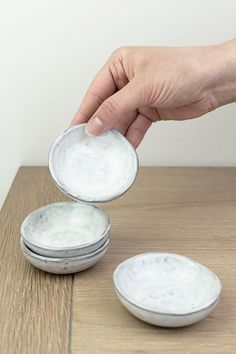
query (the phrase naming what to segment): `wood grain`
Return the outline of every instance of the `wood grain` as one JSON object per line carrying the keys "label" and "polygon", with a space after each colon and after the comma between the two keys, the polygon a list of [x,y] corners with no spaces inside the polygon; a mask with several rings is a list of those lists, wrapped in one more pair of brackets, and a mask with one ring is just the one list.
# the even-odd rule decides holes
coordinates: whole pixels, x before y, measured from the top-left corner
{"label": "wood grain", "polygon": [[[236,352],[236,220],[236,168],[141,168],[137,180],[131,190],[121,198],[102,207],[110,214],[112,221],[111,247],[105,257],[95,266],[89,270],[72,276],[59,276],[47,274],[37,270],[24,260],[19,248],[20,226],[25,216],[32,210],[46,204],[67,199],[52,183],[47,167],[24,167],[19,170],[0,214],[0,353],[59,354],[69,353],[78,354],[121,354],[198,353],[231,354]],[[130,314],[122,307],[113,290],[112,275],[117,265],[126,258],[147,251],[167,251],[179,253],[193,258],[209,267],[219,275],[223,284],[223,293],[220,302],[212,314],[203,321],[195,325],[180,329],[163,329],[143,323]]]}
{"label": "wood grain", "polygon": [[[236,168],[142,168],[133,188],[124,196],[118,200],[103,206],[105,210],[109,213],[112,219],[111,247],[103,260],[91,269],[75,276],[73,294],[72,352],[77,354],[132,353],[154,354],[165,353],[192,353],[196,354],[205,353],[223,354],[236,352],[236,238]],[[220,302],[212,314],[203,321],[195,325],[180,329],[165,329],[156,327],[143,323],[127,312],[119,302],[113,290],[112,275],[115,268],[122,261],[136,254],[149,251],[167,251],[179,253],[193,258],[207,266],[218,274],[223,284],[223,294]]]}
{"label": "wood grain", "polygon": [[41,167],[24,167],[19,170],[0,214],[0,354],[22,353],[37,354],[60,354],[68,353],[70,334],[70,323],[71,301],[73,280],[72,276],[58,276],[45,273],[31,266],[22,256],[19,245],[21,223],[27,214],[34,209],[54,201],[65,199],[50,180],[48,169]]}

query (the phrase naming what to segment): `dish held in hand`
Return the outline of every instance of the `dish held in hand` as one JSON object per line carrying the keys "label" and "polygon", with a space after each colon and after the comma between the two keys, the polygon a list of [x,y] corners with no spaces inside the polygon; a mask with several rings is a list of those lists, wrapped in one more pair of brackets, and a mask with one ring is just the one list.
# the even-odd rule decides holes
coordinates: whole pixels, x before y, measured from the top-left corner
{"label": "dish held in hand", "polygon": [[124,136],[117,131],[113,129],[106,132],[100,136],[91,136],[86,133],[84,123],[70,128],[57,138],[51,148],[49,156],[49,168],[53,179],[60,189],[66,194],[76,200],[92,203],[106,202],[117,198],[126,192],[134,182],[138,171],[138,159],[136,151]]}

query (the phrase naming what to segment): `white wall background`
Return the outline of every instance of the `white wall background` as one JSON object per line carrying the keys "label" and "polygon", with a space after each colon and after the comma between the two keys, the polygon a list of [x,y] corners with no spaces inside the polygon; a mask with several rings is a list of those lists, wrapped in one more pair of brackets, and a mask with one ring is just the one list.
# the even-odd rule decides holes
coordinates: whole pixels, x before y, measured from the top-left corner
{"label": "white wall background", "polygon": [[[121,0],[117,1],[101,0],[36,0],[0,0],[0,184],[0,206],[4,198],[19,165],[24,164],[46,164],[49,147],[56,136],[65,129],[77,108],[87,86],[93,76],[116,47],[125,45],[193,45],[218,43],[236,36],[236,0],[141,0]],[[138,151],[142,164],[170,165],[236,165],[236,104],[227,106],[209,114],[206,118],[178,123],[170,122],[159,123],[150,130]]]}

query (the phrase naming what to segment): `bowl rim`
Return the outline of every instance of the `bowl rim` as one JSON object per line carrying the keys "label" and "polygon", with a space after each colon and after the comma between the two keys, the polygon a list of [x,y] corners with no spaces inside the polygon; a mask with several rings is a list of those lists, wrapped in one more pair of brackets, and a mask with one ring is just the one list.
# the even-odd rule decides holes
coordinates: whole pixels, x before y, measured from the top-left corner
{"label": "bowl rim", "polygon": [[[93,244],[97,246],[93,249],[91,250],[89,250],[89,248],[93,245],[81,248],[77,248],[77,247],[70,250],[66,249],[56,249],[50,250],[45,248],[39,247],[25,239],[21,236],[22,237],[25,244],[28,248],[34,252],[40,255],[40,253],[39,253],[37,253],[36,248],[38,249],[38,252],[42,251],[47,252],[55,253],[55,257],[57,257],[56,253],[57,254],[59,254],[63,253],[68,252],[68,257],[71,257],[70,254],[78,251],[79,252],[82,250],[86,253],[78,254],[79,257],[79,255],[88,254],[85,252],[88,248],[88,253],[89,252],[93,252],[97,250],[101,247],[103,246],[109,236],[108,232],[107,234],[103,235],[105,236],[95,244]],[[99,247],[99,242],[102,241],[100,246]],[[48,254],[48,257],[54,257],[53,255],[49,256]],[[63,258],[61,256],[57,258]],[[32,249],[35,248],[35,251]],[[97,245],[97,243],[98,244],[98,248]]]}
{"label": "bowl rim", "polygon": [[[22,238],[32,245],[47,251],[59,251],[80,250],[96,244],[103,239],[108,232],[109,234],[109,232],[111,228],[111,220],[109,216],[103,209],[91,204],[80,203],[72,201],[66,201],[64,202],[60,202],[50,203],[45,205],[30,212],[25,218],[21,225],[20,231]],[[88,206],[96,209],[103,213],[106,218],[107,222],[107,225],[103,232],[98,237],[95,241],[87,242],[80,246],[66,246],[62,248],[60,247],[56,247],[48,246],[46,247],[39,242],[36,241],[35,243],[30,242],[27,237],[27,233],[25,231],[26,226],[29,221],[29,220],[34,214],[39,213],[43,210],[57,206],[64,205],[70,205],[68,204],[79,206],[79,207]]]}
{"label": "bowl rim", "polygon": [[53,153],[55,148],[63,138],[74,130],[79,129],[86,126],[86,123],[81,123],[83,124],[78,124],[74,125],[67,129],[55,139],[49,151],[48,160],[49,162],[48,167],[49,165],[49,170],[53,180],[56,185],[64,194],[68,196],[72,199],[76,201],[79,201],[87,203],[103,203],[112,201],[118,198],[124,194],[131,188],[135,181],[137,177],[139,168],[139,161],[138,156],[136,151],[132,145],[120,132],[115,129],[110,129],[110,131],[114,133],[128,146],[134,157],[134,159],[136,163],[136,169],[132,183],[123,191],[115,194],[109,198],[97,199],[89,200],[82,198],[78,195],[77,197],[73,195],[67,191],[64,185],[60,184],[56,177],[56,174],[54,173],[53,162]]}
{"label": "bowl rim", "polygon": [[78,256],[64,257],[52,257],[40,255],[32,251],[24,242],[23,238],[21,237],[20,239],[20,243],[23,254],[31,257],[38,260],[50,262],[60,263],[69,262],[67,263],[83,260],[90,259],[98,255],[108,249],[110,241],[109,238],[106,241],[99,249],[95,251],[88,254]]}
{"label": "bowl rim", "polygon": [[[146,252],[134,256],[127,259],[122,262],[118,265],[113,273],[113,282],[115,290],[123,299],[135,307],[144,311],[157,315],[172,316],[179,317],[190,316],[204,311],[211,308],[219,301],[222,290],[222,284],[219,278],[215,273],[205,266],[191,258],[180,254],[169,252]],[[206,305],[194,311],[178,313],[174,312],[167,312],[156,310],[152,310],[135,301],[128,296],[122,291],[118,285],[117,275],[121,267],[126,263],[131,263],[134,259],[143,257],[144,256],[150,256],[155,255],[159,256],[163,255],[168,256],[177,256],[188,260],[188,261],[192,262],[205,269],[211,274],[212,274],[215,279],[219,285],[219,290],[217,296],[211,301]]]}

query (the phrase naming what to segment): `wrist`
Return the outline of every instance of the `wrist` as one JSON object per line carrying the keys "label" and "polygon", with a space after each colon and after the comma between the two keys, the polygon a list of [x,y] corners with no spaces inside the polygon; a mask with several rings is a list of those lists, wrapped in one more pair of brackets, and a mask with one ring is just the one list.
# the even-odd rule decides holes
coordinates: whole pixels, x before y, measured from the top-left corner
{"label": "wrist", "polygon": [[236,39],[226,42],[226,43],[211,47],[211,52],[209,66],[209,91],[213,97],[217,107],[219,107],[236,101]]}

